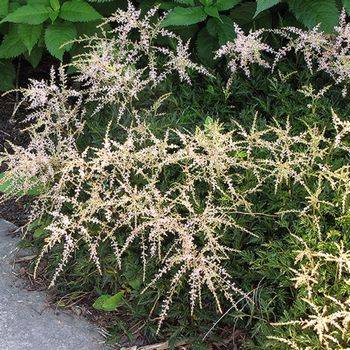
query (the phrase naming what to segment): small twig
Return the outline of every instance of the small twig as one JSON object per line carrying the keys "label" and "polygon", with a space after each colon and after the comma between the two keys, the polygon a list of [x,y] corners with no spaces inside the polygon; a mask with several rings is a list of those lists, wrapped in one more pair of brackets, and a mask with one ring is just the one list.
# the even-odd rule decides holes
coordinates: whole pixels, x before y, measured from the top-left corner
{"label": "small twig", "polygon": [[27,256],[24,256],[19,258],[15,260],[14,261],[15,265],[16,264],[24,262],[30,261],[36,258],[38,256],[36,255],[31,255]]}

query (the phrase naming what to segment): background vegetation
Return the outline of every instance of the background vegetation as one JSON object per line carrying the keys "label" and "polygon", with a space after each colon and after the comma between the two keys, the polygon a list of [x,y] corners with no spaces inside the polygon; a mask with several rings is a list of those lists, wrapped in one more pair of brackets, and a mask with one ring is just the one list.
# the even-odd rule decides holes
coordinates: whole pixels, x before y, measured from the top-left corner
{"label": "background vegetation", "polygon": [[[313,31],[297,31],[321,23],[323,29],[329,32],[338,21],[339,9],[349,4],[333,1],[184,1],[160,3],[160,10],[171,10],[160,26],[148,27],[148,21],[136,29],[147,29],[143,37],[130,32],[130,42],[118,30],[119,26],[129,29],[130,13],[121,12],[107,24],[108,32],[102,39],[89,39],[74,62],[76,74],[72,85],[61,68],[58,78],[53,71],[49,82],[32,82],[22,92],[29,111],[30,125],[25,131],[30,140],[28,147],[10,145],[1,158],[9,170],[2,175],[0,190],[7,196],[34,196],[32,218],[24,244],[36,248],[41,259],[30,267],[48,285],[52,280],[59,305],[69,307],[79,302],[98,312],[109,331],[109,341],[119,345],[148,343],[168,339],[171,347],[184,342],[192,349],[231,349],[236,346],[245,349],[347,349],[349,345],[350,247],[346,233],[349,229],[349,188],[350,106],[342,85],[349,82],[347,70],[350,40],[343,22],[341,55],[335,56],[337,72],[342,74],[339,81],[323,67],[310,65],[309,54],[319,63],[322,50],[329,52],[329,44],[337,43],[335,35],[320,37]],[[217,246],[227,248],[227,260],[218,253],[215,261],[245,294],[234,304],[224,291],[224,278],[216,296],[210,284],[199,293],[192,275],[176,275],[183,265],[169,270],[172,274],[152,281],[169,257],[182,260],[176,234],[152,225],[154,215],[145,204],[149,198],[132,201],[138,190],[152,191],[161,197],[165,193],[173,210],[158,221],[176,216],[177,224],[197,216],[213,214],[220,223],[208,232],[188,228],[187,244],[200,249],[207,246],[208,236],[212,238],[209,255]],[[240,52],[227,50],[227,59],[217,60],[209,71],[190,61],[186,46],[175,36],[154,40],[155,35],[170,27],[184,39],[193,38],[197,52],[192,52],[209,66],[214,64],[209,54],[222,44],[242,39],[233,27],[233,20],[245,29],[274,28],[290,24],[298,25],[288,38],[298,50],[284,54],[272,73],[262,64],[277,52],[266,52],[260,41],[262,36],[275,49],[285,46],[286,37],[262,32],[239,41],[250,44]],[[54,25],[77,29],[82,24],[66,9],[77,5],[94,27],[100,19],[101,5],[72,1],[42,7],[41,23],[23,23],[40,29],[39,40],[26,41],[14,32],[10,35],[23,43],[24,53],[39,48]],[[135,212],[136,219],[153,227],[127,246],[120,264],[118,249],[128,242],[133,223],[113,232],[114,242],[109,241],[111,221],[117,227],[118,220],[129,222],[128,212]],[[25,4],[3,17],[6,28],[18,28],[21,11],[29,11]],[[61,47],[63,31],[59,31],[57,45],[46,49],[56,58],[64,59],[64,51],[74,50],[75,44]],[[174,292],[166,319],[162,302],[171,288]],[[160,257],[156,255],[153,232],[159,233]],[[155,2],[140,3],[143,14]],[[215,268],[207,281],[218,281]],[[224,206],[235,209],[234,214],[220,211]],[[109,212],[108,200],[119,209]],[[237,210],[237,198],[244,201],[241,210]],[[184,162],[181,151],[191,154]],[[131,188],[121,188],[126,178]],[[214,203],[210,212],[206,211],[208,203]],[[233,183],[237,193],[229,192]]]}
{"label": "background vegetation", "polygon": [[[324,31],[331,32],[338,21],[341,7],[350,11],[350,4],[348,0],[259,0],[255,1],[243,0],[179,0],[167,1],[151,0],[141,1],[133,0],[144,12],[155,6],[159,6],[159,14],[168,13],[163,25],[176,31],[185,39],[191,39],[194,50],[198,59],[207,66],[214,66],[213,52],[228,41],[234,39],[233,23],[238,23],[244,30],[263,28],[276,28],[290,25],[311,28],[319,23]],[[82,48],[80,44],[73,41],[79,37],[100,33],[96,26],[100,24],[102,16],[109,16],[119,8],[126,8],[126,0],[95,1],[75,0],[64,1],[57,0],[0,0],[0,32],[2,39],[0,46],[0,71],[1,77],[0,90],[7,90],[13,88],[16,77],[17,57],[22,57],[31,64],[34,68],[38,66],[43,56],[50,54],[53,59],[63,60],[80,53]]]}

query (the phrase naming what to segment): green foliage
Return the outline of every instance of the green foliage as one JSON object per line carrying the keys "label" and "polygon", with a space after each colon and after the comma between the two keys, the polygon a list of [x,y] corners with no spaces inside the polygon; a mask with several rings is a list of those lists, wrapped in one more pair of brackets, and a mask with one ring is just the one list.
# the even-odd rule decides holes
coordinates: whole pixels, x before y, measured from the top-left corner
{"label": "green foliage", "polygon": [[65,22],[63,23],[54,23],[48,26],[45,32],[45,43],[48,50],[52,55],[60,60],[62,60],[64,52],[70,50],[73,45],[72,41],[76,38],[77,32],[75,26],[71,23]]}
{"label": "green foliage", "polygon": [[[212,48],[216,49],[221,45],[234,38],[235,34],[232,23],[235,22],[245,30],[254,29],[262,27],[267,28],[272,28],[291,23],[304,27],[311,28],[319,24],[321,29],[326,32],[332,32],[335,25],[337,25],[342,5],[350,12],[350,2],[346,0],[342,2],[333,0],[258,0],[254,1],[244,0],[232,0],[184,1],[161,1],[160,8],[164,10],[170,10],[163,22],[164,27],[173,26],[187,26],[195,24],[200,24],[189,28],[191,32],[190,36],[196,40],[196,51],[201,62],[209,66],[213,66],[213,59]],[[151,1],[147,4],[151,6],[157,2]]]}
{"label": "green foliage", "polygon": [[[312,27],[320,23],[323,30],[330,32],[337,23],[341,6],[350,11],[350,0],[337,1],[333,0],[221,0],[169,0],[165,1],[151,0],[147,1],[133,0],[139,3],[143,11],[158,3],[161,9],[169,12],[163,22],[164,27],[170,26],[180,34],[193,39],[198,59],[208,66],[214,66],[213,51],[235,37],[233,22],[235,22],[246,30],[262,27],[275,27],[285,23],[298,21],[300,26]],[[26,0],[23,4],[13,0],[0,0],[0,29],[4,36],[0,45],[0,59],[12,59],[21,55],[35,67],[39,64],[43,54],[47,51],[54,57],[60,60],[64,59],[66,53],[79,52],[80,48],[78,43],[65,45],[64,40],[70,41],[82,35],[98,32],[96,26],[103,16],[109,16],[117,8],[125,5],[125,1],[114,0],[100,5],[99,2],[89,3],[85,0]],[[9,81],[2,86],[11,86]],[[88,27],[83,24],[94,24]],[[185,26],[187,30],[181,30]]]}
{"label": "green foliage", "polygon": [[13,26],[13,30],[9,33],[5,35],[2,43],[0,46],[0,58],[4,58],[7,59],[15,57],[25,52],[26,51],[26,47],[17,33],[16,27],[15,29]]}
{"label": "green foliage", "polygon": [[29,54],[30,54],[33,48],[38,42],[40,38],[42,33],[43,27],[41,24],[37,25],[31,25],[23,23],[24,24],[19,24],[17,29],[19,38],[23,44],[24,44],[27,49]]}
{"label": "green foliage", "polygon": [[291,11],[299,21],[309,28],[311,28],[321,23],[321,29],[327,32],[332,32],[334,27],[338,24],[339,12],[335,0],[288,0],[288,4]]}
{"label": "green foliage", "polygon": [[82,22],[95,21],[101,19],[101,15],[89,4],[80,0],[71,0],[73,1],[68,1],[63,4],[59,15],[62,19],[73,22]]}
{"label": "green foliage", "polygon": [[15,182],[6,172],[4,173],[0,173],[0,192],[1,192],[6,195],[11,195],[16,192],[16,196],[22,196],[26,195],[31,196],[36,196],[42,192],[43,188],[41,184],[40,183],[39,184],[37,179],[31,177],[32,187],[28,188],[25,192],[17,190],[18,179],[17,178]]}
{"label": "green foliage", "polygon": [[7,16],[9,9],[9,0],[0,0],[0,18],[2,18],[6,16]]}
{"label": "green foliage", "polygon": [[0,23],[8,22],[19,23],[24,23],[34,25],[40,24],[46,21],[49,17],[50,9],[42,4],[28,4],[18,8],[13,12],[7,15]]}
{"label": "green foliage", "polygon": [[[295,268],[294,259],[301,244],[289,234],[292,232],[314,246],[318,236],[313,227],[291,213],[278,217],[272,214],[281,209],[297,209],[305,200],[305,195],[299,186],[284,184],[276,192],[272,180],[253,198],[251,210],[256,213],[268,213],[261,216],[242,218],[241,224],[250,229],[256,236],[242,235],[233,230],[223,233],[226,245],[240,253],[227,260],[225,268],[232,273],[238,285],[251,293],[255,306],[244,305],[238,310],[230,310],[229,302],[223,306],[229,311],[209,333],[203,343],[221,344],[228,331],[235,328],[238,335],[234,342],[239,343],[239,338],[244,338],[244,349],[288,349],[282,344],[266,338],[271,335],[282,337],[290,334],[297,339],[304,337],[305,345],[311,343],[310,349],[320,349],[317,338],[310,332],[303,332],[292,326],[282,329],[276,329],[270,324],[281,320],[286,321],[306,317],[310,309],[301,301],[305,296],[305,290],[295,290],[292,279],[295,275],[289,268]],[[331,133],[331,108],[345,116],[350,112],[349,101],[341,98],[341,91],[336,88],[315,99],[307,96],[300,91],[305,85],[312,84],[317,91],[330,83],[324,75],[313,76],[302,63],[294,64],[287,61],[280,68],[280,75],[267,75],[258,68],[254,72],[254,79],[248,79],[238,74],[233,83],[231,96],[224,92],[224,83],[220,79],[196,81],[189,87],[172,80],[165,81],[155,95],[160,96],[172,91],[162,107],[162,115],[149,117],[147,123],[156,135],[161,135],[169,128],[191,131],[201,128],[208,129],[215,119],[219,119],[225,130],[231,130],[234,121],[248,128],[252,125],[252,117],[257,113],[257,129],[263,129],[268,125],[292,125],[293,133],[297,133],[309,126],[317,126],[325,130],[327,134]],[[156,335],[155,316],[159,310],[157,300],[166,293],[168,286],[166,281],[160,281],[156,287],[141,293],[145,286],[142,281],[141,258],[137,251],[131,251],[125,257],[125,262],[120,270],[116,269],[116,260],[111,247],[106,243],[99,248],[102,259],[103,273],[99,274],[83,245],[72,263],[67,266],[62,279],[57,284],[58,298],[66,298],[75,303],[73,292],[89,295],[85,302],[102,312],[104,303],[115,295],[116,291],[125,291],[120,303],[105,306],[106,311],[116,311],[111,316],[109,326],[111,341],[120,343],[127,342],[132,344],[137,336],[129,330],[134,325],[143,324],[142,335],[152,342],[170,339],[172,344],[184,338],[190,342],[203,338],[219,318],[207,292],[203,289],[203,310],[197,310],[195,317],[191,317],[187,304],[189,299],[183,296],[186,287],[181,281],[168,319],[160,335]],[[101,142],[110,117],[110,109],[94,116],[85,122],[90,126],[85,134],[86,144],[90,144],[90,135],[95,143]],[[324,252],[332,252],[329,240],[342,230],[332,208],[322,212],[332,236],[328,235],[320,244],[325,244]],[[57,248],[48,258],[45,273],[52,276],[58,263],[61,249]],[[323,271],[322,277],[326,285],[333,286],[337,270],[332,266]],[[330,166],[336,168],[349,162],[345,157],[327,158]],[[175,171],[164,175],[164,181],[159,186],[169,186],[178,176]],[[146,93],[139,102],[143,107],[155,97]],[[146,271],[151,276],[157,268],[151,260]],[[346,285],[332,289],[339,296]],[[328,191],[324,196],[329,201],[335,193]],[[234,156],[246,159],[248,154],[243,152]],[[243,173],[240,181],[249,179],[249,174]],[[111,129],[111,134],[118,138],[118,132]],[[40,240],[36,239],[34,243],[41,247]],[[97,132],[95,126],[100,128]]]}
{"label": "green foliage", "polygon": [[121,291],[112,296],[104,294],[97,298],[93,304],[93,308],[97,310],[102,311],[108,312],[115,311],[119,306],[123,304],[124,291]]}
{"label": "green foliage", "polygon": [[266,10],[272,7],[281,2],[280,0],[257,0],[257,7],[255,15],[256,16],[261,12]]}
{"label": "green foliage", "polygon": [[[53,0],[27,0],[23,3],[20,3],[15,0],[0,0],[0,31],[3,35],[2,40],[0,34],[0,59],[12,59],[22,55],[34,68],[38,65],[42,56],[46,50],[55,58],[62,61],[66,52],[71,53],[79,51],[79,44],[71,42],[79,36],[86,34],[91,34],[91,28],[93,28],[93,34],[99,31],[96,27],[101,21],[102,16],[95,8],[95,7],[84,0],[69,0],[65,1]],[[0,90],[5,90],[13,86],[13,70],[7,61],[0,61],[5,70],[0,73],[5,80],[1,81]],[[113,9],[112,7],[108,14],[112,13]],[[92,23],[93,27],[88,25]]]}
{"label": "green foliage", "polygon": [[206,19],[207,15],[204,7],[196,6],[197,7],[185,8],[179,7],[175,7],[167,16],[164,20],[162,24],[164,27],[178,25],[189,25],[201,22]]}

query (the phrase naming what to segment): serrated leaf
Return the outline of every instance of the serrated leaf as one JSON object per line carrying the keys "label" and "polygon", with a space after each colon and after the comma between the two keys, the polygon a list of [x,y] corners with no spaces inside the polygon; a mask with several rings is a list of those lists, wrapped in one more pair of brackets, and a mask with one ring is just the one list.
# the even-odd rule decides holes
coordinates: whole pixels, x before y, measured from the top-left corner
{"label": "serrated leaf", "polygon": [[22,24],[18,24],[17,27],[17,31],[20,38],[23,44],[24,44],[28,51],[30,53],[37,42],[38,42],[42,32],[42,25],[34,25]]}
{"label": "serrated leaf", "polygon": [[14,82],[16,77],[16,73],[15,68],[11,62],[7,61],[0,61],[0,91],[5,91],[14,88]]}
{"label": "serrated leaf", "polygon": [[58,10],[50,9],[49,18],[50,18],[52,23],[56,22],[55,21],[58,17],[60,13],[60,10]]}
{"label": "serrated leaf", "polygon": [[327,32],[332,32],[334,28],[338,23],[339,16],[339,12],[336,4],[334,0],[288,0],[289,7],[297,19],[307,27],[312,28],[319,24],[321,25],[321,29]]}
{"label": "serrated leaf", "polygon": [[206,19],[207,15],[204,10],[202,6],[196,6],[198,7],[185,8],[181,7],[177,7],[172,10],[166,17],[162,22],[162,27],[182,25],[189,25],[201,22]]}
{"label": "serrated leaf", "polygon": [[0,0],[0,18],[3,18],[7,16],[9,11],[9,0]]}
{"label": "serrated leaf", "polygon": [[214,17],[219,19],[220,17],[218,10],[216,7],[217,6],[212,5],[210,6],[205,6],[204,9],[205,13],[212,17]]}
{"label": "serrated leaf", "polygon": [[18,56],[27,50],[17,33],[17,30],[14,28],[11,32],[4,36],[4,38],[0,46],[0,58],[12,58]]}
{"label": "serrated leaf", "polygon": [[220,11],[225,11],[230,9],[234,7],[239,4],[242,0],[218,0],[216,4],[217,9]]}
{"label": "serrated leaf", "polygon": [[63,19],[73,22],[84,22],[93,21],[103,18],[91,5],[86,2],[82,0],[72,0],[70,1],[64,2],[61,8],[60,14],[59,16]]}
{"label": "serrated leaf", "polygon": [[278,0],[257,0],[257,8],[254,17],[255,17],[260,13],[276,5],[282,1]]}
{"label": "serrated leaf", "polygon": [[31,64],[33,68],[36,68],[40,62],[43,54],[43,48],[41,47],[35,46],[32,50],[30,54],[28,52],[24,53],[24,56],[27,61]]}
{"label": "serrated leaf", "polygon": [[45,43],[48,50],[52,55],[60,60],[62,60],[64,52],[69,51],[73,45],[72,41],[76,38],[77,32],[75,26],[71,23],[66,22],[62,23],[56,23],[52,24],[46,29],[45,34]]}
{"label": "serrated leaf", "polygon": [[60,8],[60,4],[59,0],[50,0],[50,5],[54,11],[58,11]]}
{"label": "serrated leaf", "polygon": [[24,23],[35,25],[42,23],[49,18],[49,10],[46,6],[38,4],[37,5],[31,4],[33,5],[28,5],[22,6],[18,8],[13,12],[7,15],[1,22]]}

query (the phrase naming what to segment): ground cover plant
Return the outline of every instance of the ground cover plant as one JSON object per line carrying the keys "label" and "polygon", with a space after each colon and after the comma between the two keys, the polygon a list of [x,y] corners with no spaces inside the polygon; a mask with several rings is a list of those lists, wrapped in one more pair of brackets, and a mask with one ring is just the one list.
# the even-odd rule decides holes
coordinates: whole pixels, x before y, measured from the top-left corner
{"label": "ground cover plant", "polygon": [[1,157],[8,170],[2,176],[0,188],[5,197],[34,196],[28,234],[39,250],[33,273],[47,273],[66,303],[86,295],[91,305],[102,312],[109,313],[111,339],[123,346],[123,331],[132,343],[141,331],[144,340],[170,339],[169,347],[180,341],[190,348],[234,348],[238,343],[245,349],[348,349],[350,341],[349,319],[349,242],[346,233],[349,229],[349,110],[347,87],[349,76],[348,61],[350,38],[344,10],[332,36],[317,27],[309,30],[292,27],[244,32],[237,24],[233,25],[235,38],[215,51],[218,67],[225,67],[226,74],[191,61],[188,42],[164,27],[156,7],[143,15],[129,3],[127,10],[119,10],[104,22],[106,29],[102,36],[80,39],[87,49],[71,63],[77,72],[74,84],[69,83],[64,67],[52,72],[49,81],[34,81],[21,92],[28,112],[26,133],[31,141],[26,147],[11,144]]}

